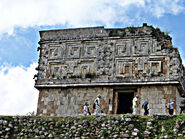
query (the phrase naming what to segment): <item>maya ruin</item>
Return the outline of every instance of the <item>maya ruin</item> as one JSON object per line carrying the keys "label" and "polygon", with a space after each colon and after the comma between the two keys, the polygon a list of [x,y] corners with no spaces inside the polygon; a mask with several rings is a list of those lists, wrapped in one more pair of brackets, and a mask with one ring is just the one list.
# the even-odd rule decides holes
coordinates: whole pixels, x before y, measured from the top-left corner
{"label": "maya ruin", "polygon": [[[37,69],[38,71],[35,87],[39,90],[39,95],[37,113],[38,115],[49,116],[57,116],[68,115],[73,116],[83,113],[83,106],[86,101],[90,104],[90,109],[91,113],[93,110],[92,106],[97,95],[101,94],[102,98],[101,103],[101,108],[104,113],[109,114],[120,114],[131,113],[132,100],[135,94],[138,94],[140,97],[139,101],[140,105],[139,109],[141,114],[144,112],[141,106],[145,101],[149,101],[150,115],[159,114],[163,115],[167,114],[166,104],[172,99],[173,99],[175,106],[175,113],[179,113],[180,98],[184,96],[184,68],[178,50],[172,44],[172,38],[167,34],[161,32],[159,28],[155,28],[144,23],[142,27],[111,28],[97,27],[81,28],[54,30],[40,31],[40,38],[38,50],[40,50],[39,65]],[[112,110],[110,111],[110,106],[112,106]]]}

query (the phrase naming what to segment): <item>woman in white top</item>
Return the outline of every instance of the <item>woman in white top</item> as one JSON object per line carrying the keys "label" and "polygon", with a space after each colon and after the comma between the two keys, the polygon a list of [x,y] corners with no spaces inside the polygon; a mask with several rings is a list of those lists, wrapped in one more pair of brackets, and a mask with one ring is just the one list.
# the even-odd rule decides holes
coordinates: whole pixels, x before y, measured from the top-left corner
{"label": "woman in white top", "polygon": [[89,105],[87,101],[84,106],[84,115],[86,116],[87,115],[91,115],[89,109]]}
{"label": "woman in white top", "polygon": [[133,108],[132,106],[133,110],[133,114],[137,114],[138,108],[138,100],[139,96],[137,94],[133,99],[132,104],[133,102]]}
{"label": "woman in white top", "polygon": [[101,97],[102,96],[98,95],[94,102],[95,104],[95,115],[98,115],[100,107],[100,101]]}

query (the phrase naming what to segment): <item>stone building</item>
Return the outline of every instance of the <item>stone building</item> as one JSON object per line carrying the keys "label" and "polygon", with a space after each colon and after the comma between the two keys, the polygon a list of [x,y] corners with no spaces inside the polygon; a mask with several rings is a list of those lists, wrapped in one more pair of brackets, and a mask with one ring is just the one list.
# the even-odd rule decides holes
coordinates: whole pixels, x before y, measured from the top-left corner
{"label": "stone building", "polygon": [[184,68],[177,48],[174,48],[171,41],[171,37],[163,32],[161,32],[159,28],[155,28],[144,23],[142,27],[112,28],[96,27],[55,30],[40,31],[40,38],[38,50],[40,50],[40,54],[37,78],[36,77],[35,87],[39,90],[39,94],[37,114],[40,115],[54,116],[69,115],[76,115],[83,112],[83,106],[86,101],[89,101],[91,113],[93,111],[92,106],[97,95],[101,94],[102,98],[101,103],[101,108],[104,113],[110,113],[109,105],[112,105],[112,114],[131,113],[132,100],[135,94],[138,94],[140,97],[139,101],[140,105],[139,109],[141,114],[143,114],[143,110],[141,106],[145,101],[149,101],[150,114],[168,114],[166,105],[172,98],[175,103],[175,113],[179,112],[180,99],[184,94]]}

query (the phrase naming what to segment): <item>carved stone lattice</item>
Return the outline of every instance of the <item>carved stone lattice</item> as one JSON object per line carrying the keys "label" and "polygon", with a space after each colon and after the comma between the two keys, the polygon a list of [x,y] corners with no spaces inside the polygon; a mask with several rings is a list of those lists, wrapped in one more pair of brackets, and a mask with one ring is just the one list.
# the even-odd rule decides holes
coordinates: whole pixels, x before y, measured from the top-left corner
{"label": "carved stone lattice", "polygon": [[[168,79],[172,79],[177,78],[182,75],[182,70],[179,70],[179,67],[182,67],[182,63],[179,59],[178,53],[173,49],[168,49],[160,42],[154,37],[150,34],[138,36],[142,31],[141,27],[138,31],[141,32],[135,32],[136,36],[134,36],[134,31],[133,29],[130,38],[127,32],[130,29],[125,30],[127,35],[125,36],[123,31],[121,30],[109,32],[101,28],[95,31],[95,32],[90,29],[92,34],[95,38],[80,38],[79,34],[83,34],[83,28],[79,33],[75,35],[76,37],[72,39],[70,37],[65,39],[65,33],[69,32],[72,34],[67,34],[67,36],[73,36],[74,34],[70,30],[62,32],[58,31],[62,34],[63,39],[59,39],[60,37],[55,40],[46,40],[41,39],[39,48],[40,52],[40,56],[38,70],[38,80],[41,85],[45,79],[44,83],[48,82],[48,84],[52,82],[57,79],[62,79],[56,81],[60,84],[67,84],[72,81],[76,83],[83,83],[89,81],[85,79],[85,75],[88,74],[90,78],[92,73],[92,75],[98,75],[92,78],[93,82],[110,82],[114,83],[117,82],[117,76],[128,77],[134,82],[140,80],[145,81],[164,80],[164,77],[168,76]],[[113,35],[109,36],[102,36],[99,38],[93,33],[98,33],[98,32],[102,35],[108,33]],[[114,37],[118,34],[121,34],[121,36]],[[78,78],[78,80],[73,80],[73,78]],[[46,35],[44,31],[44,37]],[[55,35],[54,31],[52,35]],[[121,80],[124,82],[124,79]],[[103,34],[100,32],[104,32]]]}
{"label": "carved stone lattice", "polygon": [[113,66],[115,65],[109,63],[112,63],[114,57],[113,55],[113,51],[114,51],[112,46],[109,44],[105,44],[99,48],[99,50],[97,58],[98,61],[96,62],[98,63],[97,68],[97,74],[102,75],[107,75],[112,76],[113,74]]}
{"label": "carved stone lattice", "polygon": [[151,76],[155,75],[159,75],[161,72],[161,61],[150,61],[150,72]]}
{"label": "carved stone lattice", "polygon": [[49,50],[49,59],[56,59],[61,57],[61,48],[59,47],[50,47]]}
{"label": "carved stone lattice", "polygon": [[170,68],[169,75],[174,77],[174,76],[178,77],[181,73],[180,72],[180,68],[179,70],[180,66],[180,62],[178,58],[171,58],[170,63]]}
{"label": "carved stone lattice", "polygon": [[133,48],[133,55],[141,56],[144,55],[148,55],[149,54],[148,51],[149,53],[149,48],[148,41],[135,41],[135,46]]}
{"label": "carved stone lattice", "polygon": [[132,62],[122,61],[123,60],[118,60],[116,64],[116,76],[131,77],[132,75]]}
{"label": "carved stone lattice", "polygon": [[94,63],[93,61],[89,62],[85,61],[78,62],[80,61],[66,61],[65,64],[63,64],[59,62],[51,62],[49,65],[49,69],[48,67],[47,74],[48,78],[58,79],[69,78],[73,78],[71,77],[75,78],[75,77],[77,78],[83,75],[88,74],[95,74],[95,68]]}
{"label": "carved stone lattice", "polygon": [[63,74],[64,70],[61,68],[65,66],[61,65],[61,63],[52,62],[50,63],[49,64],[48,69],[46,73],[46,77],[52,79],[60,79],[62,74]]}
{"label": "carved stone lattice", "polygon": [[122,57],[123,56],[130,56],[131,52],[131,43],[132,45],[131,40],[126,40],[124,41],[117,41],[116,44],[116,56]]}
{"label": "carved stone lattice", "polygon": [[96,56],[96,45],[98,44],[94,43],[84,43],[84,45],[82,49],[82,58],[95,58]]}
{"label": "carved stone lattice", "polygon": [[77,44],[67,44],[67,46],[66,51],[67,49],[66,53],[66,57],[69,58],[80,58],[80,56],[81,46]]}

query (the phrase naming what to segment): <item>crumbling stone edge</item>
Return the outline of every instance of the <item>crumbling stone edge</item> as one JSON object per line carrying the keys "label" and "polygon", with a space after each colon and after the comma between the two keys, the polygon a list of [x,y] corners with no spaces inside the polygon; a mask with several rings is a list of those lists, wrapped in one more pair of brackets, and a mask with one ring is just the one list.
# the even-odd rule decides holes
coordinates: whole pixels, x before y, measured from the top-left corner
{"label": "crumbling stone edge", "polygon": [[28,116],[0,116],[0,138],[39,138],[43,139],[48,138],[77,138],[81,139],[90,138],[134,138],[178,138],[185,138],[185,115],[166,116],[162,115],[146,116],[145,117],[137,115],[107,115],[105,116],[88,116],[66,117],[50,117]]}

